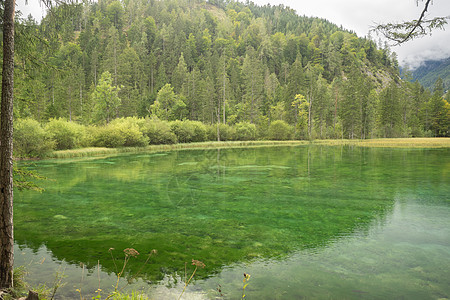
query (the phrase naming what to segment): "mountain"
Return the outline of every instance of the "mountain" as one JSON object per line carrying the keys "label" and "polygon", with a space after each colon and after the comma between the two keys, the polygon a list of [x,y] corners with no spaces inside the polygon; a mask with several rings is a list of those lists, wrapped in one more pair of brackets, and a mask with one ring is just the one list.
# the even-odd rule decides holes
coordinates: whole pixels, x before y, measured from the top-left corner
{"label": "mountain", "polygon": [[450,57],[442,60],[431,60],[427,61],[421,66],[412,72],[413,79],[418,81],[425,87],[433,90],[436,81],[440,76],[443,81],[444,85],[444,89],[447,90],[450,88]]}
{"label": "mountain", "polygon": [[[14,117],[19,118],[31,118],[44,123],[53,118],[61,118],[87,125],[98,125],[106,123],[115,118],[138,117],[157,117],[166,121],[185,120],[200,121],[206,124],[229,124],[252,123],[262,135],[273,121],[281,120],[295,128],[296,138],[349,138],[414,136],[427,134],[431,130],[440,135],[438,129],[432,128],[424,103],[431,98],[415,85],[400,79],[397,59],[387,46],[380,48],[372,39],[362,38],[324,19],[301,16],[286,6],[258,6],[251,2],[213,0],[101,0],[53,7],[40,24],[31,18],[20,20],[17,29]],[[403,97],[407,94],[415,97]]]}

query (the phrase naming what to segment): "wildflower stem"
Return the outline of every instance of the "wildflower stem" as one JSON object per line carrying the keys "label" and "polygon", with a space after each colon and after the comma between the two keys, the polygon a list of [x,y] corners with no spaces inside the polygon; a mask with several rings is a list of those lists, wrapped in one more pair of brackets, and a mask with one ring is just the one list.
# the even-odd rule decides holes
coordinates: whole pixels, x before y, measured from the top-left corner
{"label": "wildflower stem", "polygon": [[188,281],[186,282],[183,290],[178,299],[178,300],[181,299],[181,298],[185,291],[188,285],[195,274],[197,270],[198,266],[196,266]]}
{"label": "wildflower stem", "polygon": [[98,289],[99,289],[101,288],[100,283],[100,268],[99,259],[98,261],[98,265],[97,267],[98,271],[97,269],[98,273],[97,271],[98,279]]}
{"label": "wildflower stem", "polygon": [[147,264],[153,253],[157,253],[152,251],[148,256],[145,262],[141,267],[137,273],[131,278],[132,279],[128,281],[127,284],[122,287],[119,291],[119,292],[123,290],[125,287],[129,285],[131,281],[135,279],[141,272],[146,264]]}

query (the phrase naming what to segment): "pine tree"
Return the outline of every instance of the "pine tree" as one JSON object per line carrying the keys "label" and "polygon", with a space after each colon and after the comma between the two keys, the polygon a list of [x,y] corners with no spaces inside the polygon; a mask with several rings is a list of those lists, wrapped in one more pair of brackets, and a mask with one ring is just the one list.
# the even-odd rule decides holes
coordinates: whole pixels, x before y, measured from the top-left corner
{"label": "pine tree", "polygon": [[445,103],[443,99],[444,94],[444,90],[443,83],[442,79],[439,77],[435,83],[434,90],[430,102],[431,125],[431,129],[433,132],[434,136],[445,136],[448,131],[447,123],[448,124],[447,118],[445,110]]}
{"label": "pine tree", "polygon": [[401,134],[399,129],[401,120],[401,113],[400,106],[398,100],[400,96],[400,92],[398,87],[394,81],[391,81],[390,85],[383,90],[380,95],[379,114],[379,127],[382,132],[382,136],[386,138],[397,137]]}
{"label": "pine tree", "polygon": [[181,53],[179,59],[178,65],[176,69],[174,71],[172,78],[172,84],[175,92],[177,93],[181,93],[185,95],[187,94],[183,92],[183,87],[185,84],[187,79],[187,75],[188,71],[187,70],[187,66],[185,62],[184,55],[185,54]]}
{"label": "pine tree", "polygon": [[262,103],[263,96],[264,92],[264,85],[263,72],[259,60],[255,57],[256,53],[251,49],[246,56],[243,63],[242,70],[243,96],[243,100],[245,105],[248,109],[247,115],[244,120],[245,121],[255,122],[258,116],[259,112],[259,108]]}

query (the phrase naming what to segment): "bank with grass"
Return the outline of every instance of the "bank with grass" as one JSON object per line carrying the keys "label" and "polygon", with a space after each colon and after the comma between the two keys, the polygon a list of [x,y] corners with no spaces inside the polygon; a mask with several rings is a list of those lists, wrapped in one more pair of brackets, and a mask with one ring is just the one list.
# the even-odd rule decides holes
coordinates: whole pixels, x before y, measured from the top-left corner
{"label": "bank with grass", "polygon": [[302,139],[292,126],[280,120],[271,123],[266,130],[247,122],[241,122],[233,125],[221,124],[208,125],[197,121],[165,121],[155,118],[142,118],[130,117],[116,119],[107,124],[92,126],[86,126],[61,119],[51,119],[47,124],[42,124],[32,119],[19,119],[15,122],[14,141],[14,154],[16,158],[58,158],[81,157],[132,152],[165,151],[198,148],[258,147],[262,146],[315,144],[320,145],[342,145],[368,147],[407,147],[433,148],[450,147],[450,138],[410,138],[351,140],[346,139],[312,140]]}

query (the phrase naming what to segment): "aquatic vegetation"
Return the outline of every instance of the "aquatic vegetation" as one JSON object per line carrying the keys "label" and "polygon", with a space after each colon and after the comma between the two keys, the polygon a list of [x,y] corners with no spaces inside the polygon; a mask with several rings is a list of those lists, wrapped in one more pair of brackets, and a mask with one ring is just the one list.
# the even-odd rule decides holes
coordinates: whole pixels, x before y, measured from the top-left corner
{"label": "aquatic vegetation", "polygon": [[[388,274],[397,274],[396,284],[412,294],[416,291],[412,282],[424,284],[428,281],[420,277],[420,270],[435,282],[432,289],[437,294],[442,293],[445,271],[435,268],[447,260],[440,254],[447,250],[448,240],[444,239],[448,221],[443,217],[433,218],[439,231],[435,234],[425,234],[405,240],[406,223],[419,224],[429,219],[413,215],[413,221],[398,223],[398,216],[412,206],[422,204],[426,207],[437,207],[444,217],[448,202],[448,149],[424,150],[379,149],[362,147],[309,145],[303,146],[189,150],[116,155],[89,159],[49,160],[37,162],[30,168],[56,181],[43,183],[45,193],[16,192],[16,244],[39,254],[45,246],[52,260],[65,262],[69,267],[83,264],[88,272],[100,271],[109,275],[115,286],[118,273],[124,283],[128,280],[159,288],[161,282],[178,297],[186,286],[186,293],[201,289],[205,294],[216,291],[218,280],[224,297],[239,298],[243,287],[241,276],[242,272],[253,274],[250,293],[257,296],[272,294],[276,298],[287,293],[289,298],[314,297],[318,291],[314,281],[321,281],[323,295],[332,290],[341,295],[352,290],[365,290],[356,286],[360,281],[376,294],[381,283],[385,284],[383,289],[398,295],[384,283]],[[146,264],[147,257],[140,255],[128,259],[123,272],[105,249],[123,249],[132,248],[139,252],[157,248],[159,253]],[[206,267],[195,270],[195,278],[189,280],[183,265],[194,258],[200,258]],[[420,248],[428,243],[436,243],[436,248]],[[395,226],[384,233],[380,234],[386,226]],[[412,272],[410,265],[423,267]],[[388,261],[392,268],[378,261]]]}

